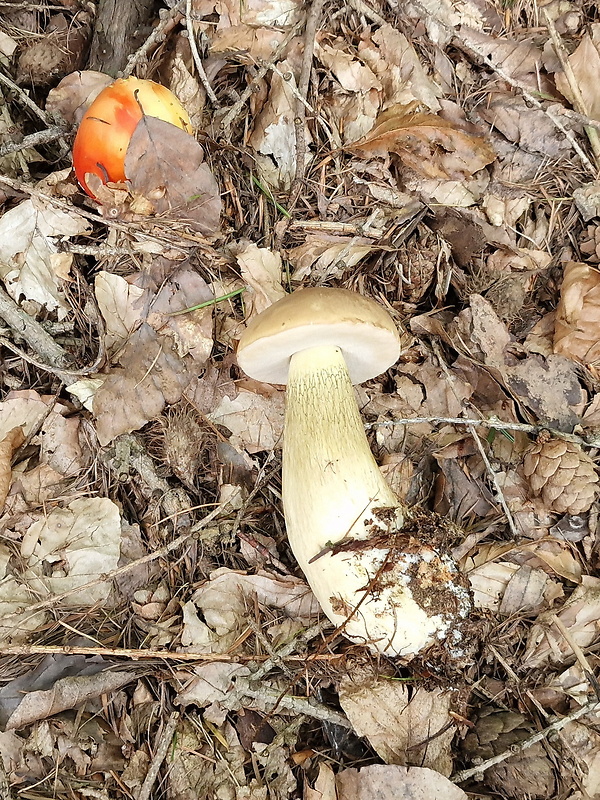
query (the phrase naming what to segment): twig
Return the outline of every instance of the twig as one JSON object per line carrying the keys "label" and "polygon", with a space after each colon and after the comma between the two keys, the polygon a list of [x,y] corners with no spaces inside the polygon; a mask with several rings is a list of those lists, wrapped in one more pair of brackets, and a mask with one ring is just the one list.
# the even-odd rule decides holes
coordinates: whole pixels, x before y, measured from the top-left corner
{"label": "twig", "polygon": [[192,0],[186,0],[186,25],[188,33],[188,37],[195,65],[200,79],[204,87],[208,97],[217,110],[221,108],[220,104],[209,81],[203,66],[196,40],[192,19]]}
{"label": "twig", "polygon": [[69,354],[59,345],[55,341],[39,323],[19,307],[4,289],[0,286],[0,316],[18,337],[22,338],[33,350],[49,364],[51,368],[60,370],[72,363]]}
{"label": "twig", "polygon": [[[178,652],[161,649],[131,648],[112,648],[99,646],[43,645],[28,645],[0,644],[0,656],[59,655],[79,655],[126,659],[136,662],[142,660],[157,660],[191,662],[211,662],[246,663],[261,662],[260,671],[264,675],[276,666],[271,655],[239,654],[232,652],[197,653],[184,651]],[[304,664],[309,661],[330,662],[345,658],[345,653],[333,654],[294,655],[281,649],[277,654],[279,659]],[[307,636],[313,629],[306,632]]]}
{"label": "twig", "polygon": [[271,63],[277,61],[290,42],[297,34],[301,29],[304,23],[303,20],[294,26],[287,34],[274,51],[269,62],[264,62],[235,104],[229,109],[221,121],[220,126],[224,133],[228,133],[232,124],[254,91],[254,87],[260,83],[269,70]]}
{"label": "twig", "polygon": [[32,148],[42,144],[46,144],[63,138],[68,131],[58,126],[51,127],[34,133],[24,137],[20,142],[10,142],[0,145],[0,157],[3,157],[11,153],[21,151],[25,149]]}
{"label": "twig", "polygon": [[379,421],[374,423],[367,423],[364,428],[368,429],[391,426],[430,423],[428,424],[446,424],[482,426],[499,430],[513,430],[538,435],[544,430],[558,438],[584,445],[591,444],[584,438],[574,434],[569,434],[542,424],[535,425],[507,422],[493,416],[487,419],[444,417],[418,417]]}
{"label": "twig", "polygon": [[153,786],[158,776],[160,769],[168,751],[176,731],[180,716],[180,712],[172,712],[162,732],[159,743],[156,749],[146,776],[137,796],[137,800],[149,800]]}
{"label": "twig", "polygon": [[551,733],[560,731],[570,723],[578,719],[588,713],[595,712],[600,706],[600,704],[597,699],[577,709],[567,716],[554,722],[544,729],[537,732],[517,745],[514,745],[506,751],[483,762],[477,766],[460,772],[451,777],[452,782],[457,783],[461,783],[469,779],[483,774],[488,769],[512,757],[517,753],[522,752],[538,742],[548,737]]}
{"label": "twig", "polygon": [[264,704],[262,710],[269,711],[269,707],[273,704],[297,714],[301,714],[346,728],[351,729],[352,725],[344,715],[322,704],[317,703],[308,698],[285,694],[281,694],[278,690],[269,688],[263,685],[256,688],[250,685],[250,681],[242,676],[236,678],[235,684],[241,695],[254,699]]}
{"label": "twig", "polygon": [[184,17],[181,13],[185,0],[180,0],[170,9],[161,9],[161,18],[159,22],[145,41],[135,52],[128,57],[126,65],[122,73],[122,77],[129,77],[138,64],[148,60],[148,54],[152,47],[162,41],[166,36],[178,23]]}
{"label": "twig", "polygon": [[2,84],[12,91],[16,93],[21,103],[36,115],[48,127],[52,126],[52,121],[49,115],[44,111],[15,83],[9,78],[0,72],[0,84]]}
{"label": "twig", "polygon": [[[561,38],[556,28],[552,19],[548,14],[545,8],[541,9],[553,44],[554,50],[559,60],[573,97],[573,104],[578,112],[583,115],[588,116],[589,114],[587,107]],[[600,138],[597,130],[588,126],[584,127],[594,154],[597,169],[600,165]]]}
{"label": "twig", "polygon": [[509,527],[516,541],[520,535],[515,523],[510,509],[505,498],[496,473],[486,453],[473,424],[468,425],[472,437],[479,451],[486,468],[495,486],[497,498],[504,511]]}
{"label": "twig", "polygon": [[323,6],[325,0],[313,0],[310,10],[307,16],[304,37],[304,49],[298,87],[299,98],[296,103],[294,123],[295,130],[296,160],[294,179],[290,191],[290,200],[288,206],[289,211],[293,210],[301,192],[306,167],[305,158],[307,149],[305,132],[306,116],[306,107],[305,103],[308,93],[314,52],[315,38]]}

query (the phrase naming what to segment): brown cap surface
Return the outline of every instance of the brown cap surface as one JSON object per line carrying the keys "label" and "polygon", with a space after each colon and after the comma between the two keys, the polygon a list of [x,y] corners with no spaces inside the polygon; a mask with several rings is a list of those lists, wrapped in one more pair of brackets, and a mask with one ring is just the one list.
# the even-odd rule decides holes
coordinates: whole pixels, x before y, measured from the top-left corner
{"label": "brown cap surface", "polygon": [[297,291],[280,300],[252,319],[240,340],[237,353],[238,364],[245,373],[255,379],[272,383],[287,384],[289,361],[294,353],[316,346],[330,345],[339,347],[343,354],[353,383],[357,384],[381,374],[398,359],[401,347],[399,333],[389,313],[376,302],[357,293],[344,289],[315,287]]}

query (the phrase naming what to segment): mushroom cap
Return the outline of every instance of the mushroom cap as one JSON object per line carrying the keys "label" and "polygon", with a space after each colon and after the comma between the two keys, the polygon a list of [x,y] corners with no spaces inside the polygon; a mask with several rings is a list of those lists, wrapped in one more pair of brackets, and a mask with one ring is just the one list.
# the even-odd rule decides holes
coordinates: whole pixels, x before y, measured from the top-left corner
{"label": "mushroom cap", "polygon": [[342,352],[353,383],[358,384],[382,373],[398,360],[401,348],[399,333],[387,310],[373,300],[346,289],[315,287],[297,291],[279,300],[250,321],[239,342],[237,353],[238,364],[245,373],[255,379],[270,383],[287,384],[290,358],[297,352],[322,345],[337,346]]}

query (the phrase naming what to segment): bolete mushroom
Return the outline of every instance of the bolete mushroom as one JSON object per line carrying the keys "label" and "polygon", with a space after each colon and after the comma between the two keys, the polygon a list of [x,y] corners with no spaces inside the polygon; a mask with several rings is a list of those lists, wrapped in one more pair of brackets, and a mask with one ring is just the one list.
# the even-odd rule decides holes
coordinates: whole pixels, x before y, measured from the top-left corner
{"label": "bolete mushroom", "polygon": [[87,194],[94,196],[86,181],[86,174],[93,174],[99,177],[102,183],[126,181],[125,168],[125,157],[133,132],[143,116],[155,117],[181,128],[191,134],[192,130],[188,114],[174,94],[167,88],[152,81],[131,77],[124,79],[118,79],[101,91],[89,107],[80,123],[73,146],[73,164],[78,181]]}
{"label": "bolete mushroom", "polygon": [[374,301],[346,289],[310,288],[287,295],[250,321],[238,344],[238,364],[250,377],[267,382],[287,385],[283,451],[283,505],[290,547],[327,617],[351,639],[384,654],[410,657],[449,634],[470,610],[470,596],[453,561],[436,550],[433,516],[404,509],[384,479],[371,452],[352,386],[382,373],[398,359],[401,347],[398,331],[388,312]]}

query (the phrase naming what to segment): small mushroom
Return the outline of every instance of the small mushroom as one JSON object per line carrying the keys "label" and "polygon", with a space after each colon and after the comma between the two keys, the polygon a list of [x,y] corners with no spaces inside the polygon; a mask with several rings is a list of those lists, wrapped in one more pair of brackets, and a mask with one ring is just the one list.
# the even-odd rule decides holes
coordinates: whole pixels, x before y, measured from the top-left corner
{"label": "small mushroom", "polygon": [[287,385],[283,454],[283,502],[287,533],[292,551],[327,616],[348,638],[381,653],[410,657],[449,634],[470,610],[470,596],[452,560],[435,550],[434,516],[426,514],[427,524],[421,524],[424,512],[416,513],[403,507],[386,483],[371,452],[352,386],[382,373],[398,359],[401,347],[398,331],[387,311],[374,301],[346,289],[308,288],[288,295],[251,320],[238,345],[238,365],[253,379]]}

